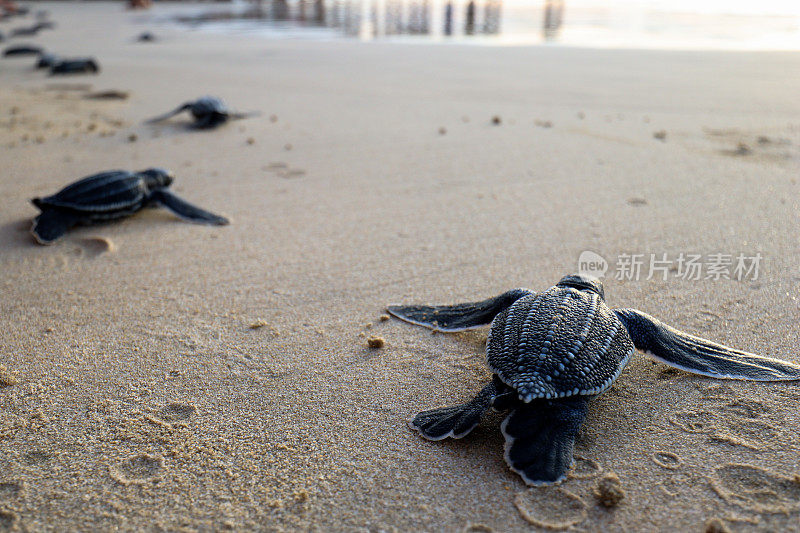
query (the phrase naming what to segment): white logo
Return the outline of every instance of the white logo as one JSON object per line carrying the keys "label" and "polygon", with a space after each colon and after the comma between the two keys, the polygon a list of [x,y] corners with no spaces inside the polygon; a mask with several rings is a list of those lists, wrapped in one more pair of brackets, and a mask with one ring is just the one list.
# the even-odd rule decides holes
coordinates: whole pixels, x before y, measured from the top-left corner
{"label": "white logo", "polygon": [[585,274],[600,278],[604,277],[608,269],[608,262],[600,255],[592,251],[586,250],[581,253],[578,260],[578,272],[581,274]]}

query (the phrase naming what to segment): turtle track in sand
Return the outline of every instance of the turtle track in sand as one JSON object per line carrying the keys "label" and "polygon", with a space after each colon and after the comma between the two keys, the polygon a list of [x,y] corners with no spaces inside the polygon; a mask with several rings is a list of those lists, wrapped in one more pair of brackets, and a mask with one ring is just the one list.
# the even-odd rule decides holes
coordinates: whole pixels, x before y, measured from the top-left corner
{"label": "turtle track in sand", "polygon": [[713,442],[748,448],[755,451],[760,451],[769,447],[770,443],[782,437],[783,431],[778,423],[770,419],[771,409],[763,402],[746,398],[738,398],[733,400],[714,402],[706,409],[676,411],[669,418],[670,423],[687,433],[704,434]]}
{"label": "turtle track in sand", "polygon": [[743,464],[727,463],[715,469],[709,481],[714,491],[727,502],[752,512],[770,514],[782,514],[786,515],[797,512],[800,508],[800,474],[788,476],[773,472],[757,466]]}

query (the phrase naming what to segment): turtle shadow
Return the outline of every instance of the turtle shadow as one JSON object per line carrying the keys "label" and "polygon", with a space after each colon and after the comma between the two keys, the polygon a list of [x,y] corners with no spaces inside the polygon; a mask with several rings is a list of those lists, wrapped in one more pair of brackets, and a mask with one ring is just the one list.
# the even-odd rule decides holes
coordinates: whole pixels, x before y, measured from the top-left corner
{"label": "turtle shadow", "polygon": [[[111,240],[111,235],[90,231],[95,229],[102,233],[102,229],[118,225],[123,220],[114,220],[93,224],[88,226],[80,225],[73,228],[63,237],[51,245],[39,245],[31,233],[34,216],[27,218],[20,218],[0,225],[0,249],[9,254],[23,250],[36,249],[49,249],[63,241],[75,241],[91,255],[98,255],[105,251],[114,251],[116,248]],[[126,223],[143,224],[158,229],[170,228],[177,224],[188,224],[184,220],[163,209],[158,209],[154,207],[146,209],[125,221]]]}
{"label": "turtle shadow", "polygon": [[198,134],[209,134],[230,128],[230,124],[223,124],[213,127],[198,127],[192,120],[177,120],[166,123],[154,125],[152,124],[143,124],[150,127],[151,137],[164,138],[170,138],[193,133]]}

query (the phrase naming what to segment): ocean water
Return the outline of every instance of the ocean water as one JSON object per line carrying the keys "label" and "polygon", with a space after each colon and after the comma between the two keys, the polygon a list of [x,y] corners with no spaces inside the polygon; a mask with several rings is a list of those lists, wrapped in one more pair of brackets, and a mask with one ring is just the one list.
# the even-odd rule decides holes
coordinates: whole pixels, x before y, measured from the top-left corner
{"label": "ocean water", "polygon": [[[470,8],[468,0],[367,0],[366,4],[361,1],[339,0],[312,1],[289,0],[278,9],[268,0],[262,4],[263,18],[252,18],[254,3],[236,2],[229,4],[174,4],[149,14],[164,23],[177,23],[197,31],[245,33],[265,38],[386,40],[413,43],[469,44],[494,46],[525,45],[572,46],[602,48],[751,50],[800,50],[800,1],[764,0],[758,3],[746,3],[741,0],[722,2],[715,0],[620,0],[609,2],[594,0],[564,0],[560,16],[550,17],[561,22],[544,31],[546,0],[496,0],[477,2]],[[283,15],[278,21],[272,15],[280,10]]]}

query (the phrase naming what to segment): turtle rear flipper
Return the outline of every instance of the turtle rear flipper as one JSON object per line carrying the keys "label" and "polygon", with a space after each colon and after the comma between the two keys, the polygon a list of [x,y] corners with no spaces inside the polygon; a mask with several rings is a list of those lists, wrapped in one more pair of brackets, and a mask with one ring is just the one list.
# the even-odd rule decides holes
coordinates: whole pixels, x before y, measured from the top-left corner
{"label": "turtle rear flipper", "polygon": [[626,328],[635,346],[655,359],[669,365],[692,373],[704,375],[720,379],[739,379],[757,381],[769,381],[800,380],[800,366],[784,361],[733,349],[726,346],[679,331],[640,311],[633,309],[615,309],[614,311]]}
{"label": "turtle rear flipper", "polygon": [[410,306],[392,305],[387,307],[388,313],[404,321],[437,331],[454,332],[472,329],[491,323],[495,316],[510,306],[522,297],[534,294],[531,290],[523,289],[513,289],[493,298],[477,302],[466,303],[447,306],[426,306],[422,305]]}
{"label": "turtle rear flipper", "polygon": [[191,103],[187,103],[167,113],[146,120],[145,123],[155,123],[163,121],[168,119],[175,115],[176,115],[191,108]]}
{"label": "turtle rear flipper", "polygon": [[436,409],[422,412],[418,414],[409,422],[409,426],[420,433],[423,437],[429,440],[441,440],[448,437],[458,439],[464,437],[475,428],[486,411],[496,403],[498,399],[505,399],[511,391],[495,376],[492,382],[488,385],[471,401],[461,405]]}
{"label": "turtle rear flipper", "polygon": [[32,234],[39,244],[48,245],[64,235],[68,230],[78,224],[80,217],[71,213],[54,209],[45,209],[42,213],[35,218],[31,231]]}
{"label": "turtle rear flipper", "polygon": [[202,224],[219,225],[226,225],[230,223],[227,218],[217,215],[188,203],[180,198],[165,190],[156,190],[151,193],[150,200],[159,204],[167,208],[180,217],[189,221]]}
{"label": "turtle rear flipper", "polygon": [[574,440],[587,413],[589,398],[585,396],[576,396],[558,400],[542,400],[527,404],[522,403],[502,422],[501,429],[506,441],[505,448],[505,459],[511,470],[519,474],[528,485],[539,485],[558,482],[564,479],[573,461]]}

